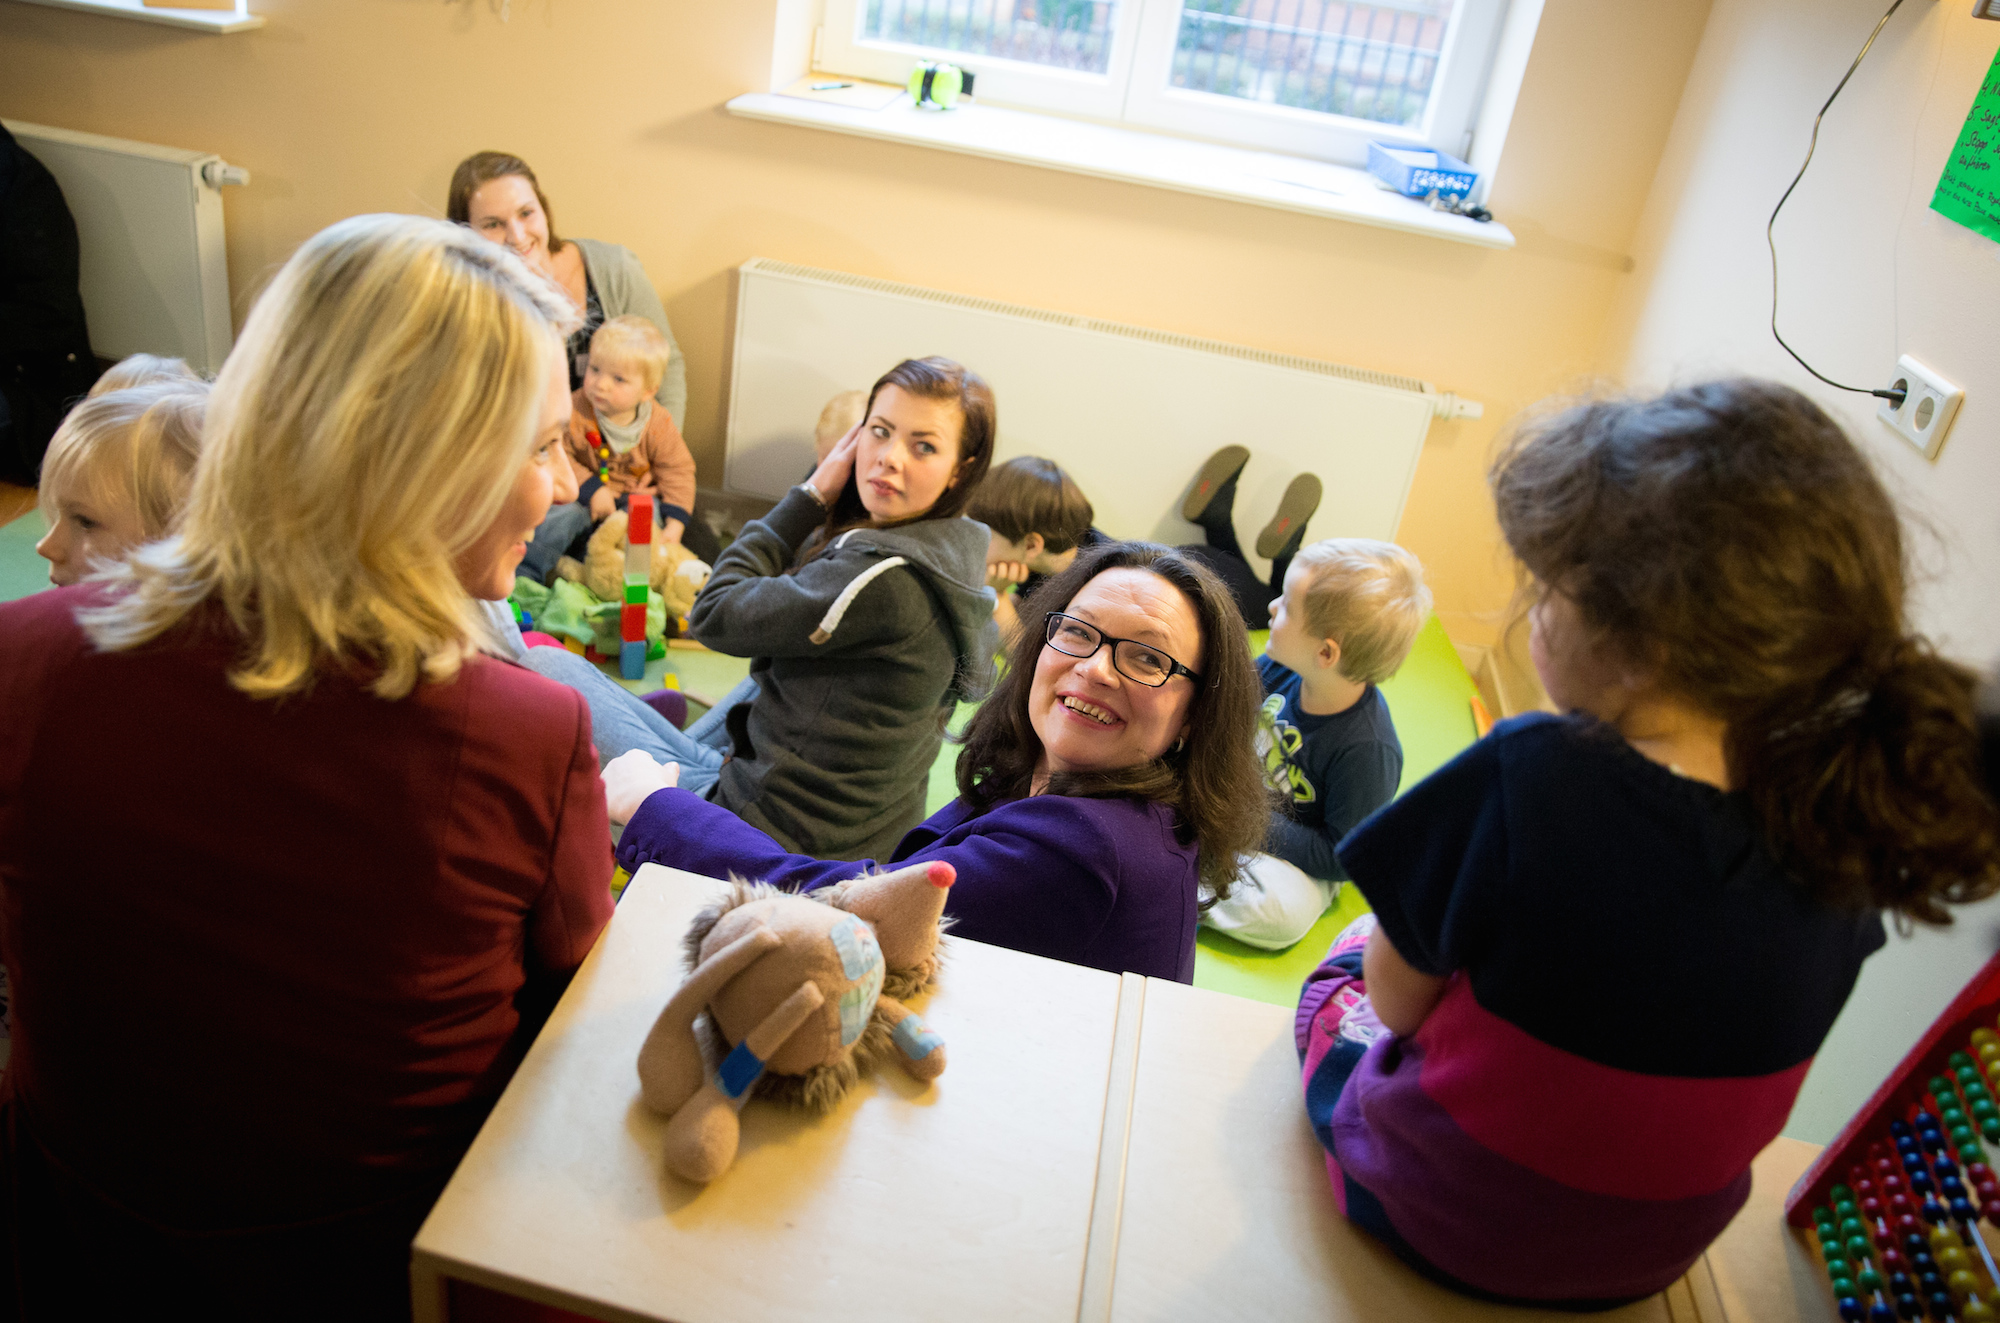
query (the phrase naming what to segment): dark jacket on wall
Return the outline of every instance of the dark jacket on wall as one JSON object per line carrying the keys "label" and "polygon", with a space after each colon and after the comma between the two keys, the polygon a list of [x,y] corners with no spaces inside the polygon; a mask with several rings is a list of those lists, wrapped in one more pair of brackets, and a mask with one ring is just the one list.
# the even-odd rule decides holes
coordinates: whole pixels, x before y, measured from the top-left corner
{"label": "dark jacket on wall", "polygon": [[58,184],[45,167],[0,126],[0,479],[33,484],[49,441],[71,402],[88,391],[97,376],[79,290],[79,247],[75,225]]}
{"label": "dark jacket on wall", "polygon": [[717,561],[712,576],[690,612],[692,636],[717,651],[751,658],[760,693],[727,718],[733,748],[711,798],[793,851],[825,859],[888,858],[904,834],[923,820],[929,773],[955,703],[984,693],[997,643],[992,591],[984,585],[988,529],[965,518],[925,520],[888,529],[856,528],[790,575],[799,548],[825,518],[810,494],[794,489],[763,519],[750,522]]}

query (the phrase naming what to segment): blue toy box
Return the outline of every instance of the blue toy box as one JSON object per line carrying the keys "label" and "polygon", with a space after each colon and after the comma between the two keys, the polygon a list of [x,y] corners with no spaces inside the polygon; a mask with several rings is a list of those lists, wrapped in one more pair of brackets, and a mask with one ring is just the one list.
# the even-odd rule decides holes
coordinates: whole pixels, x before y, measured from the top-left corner
{"label": "blue toy box", "polygon": [[1434,149],[1370,143],[1368,170],[1396,191],[1411,197],[1424,198],[1434,191],[1444,198],[1462,198],[1469,194],[1477,183],[1478,175],[1468,163]]}

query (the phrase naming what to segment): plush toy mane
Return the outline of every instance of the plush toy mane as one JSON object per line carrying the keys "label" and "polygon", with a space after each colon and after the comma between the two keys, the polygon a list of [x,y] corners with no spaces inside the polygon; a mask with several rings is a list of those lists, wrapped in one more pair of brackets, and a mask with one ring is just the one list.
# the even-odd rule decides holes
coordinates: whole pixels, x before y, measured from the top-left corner
{"label": "plush toy mane", "polygon": [[[754,1084],[751,1095],[823,1114],[832,1110],[866,1070],[894,1053],[891,1030],[882,1016],[875,1014],[850,1052],[836,1063],[815,1067],[800,1075],[784,1075],[769,1070]],[[741,905],[772,897],[797,896],[848,912],[846,882],[810,893],[789,893],[771,885],[732,876],[726,892],[701,910],[684,935],[683,952],[685,969],[692,971],[700,962],[702,946],[723,917]],[[939,942],[932,957],[908,969],[885,968],[882,993],[901,1001],[932,988],[943,965],[943,944]],[[711,1015],[704,1011],[696,1021],[695,1030],[711,1072],[731,1048]],[[940,922],[940,933],[950,927],[948,916]]]}

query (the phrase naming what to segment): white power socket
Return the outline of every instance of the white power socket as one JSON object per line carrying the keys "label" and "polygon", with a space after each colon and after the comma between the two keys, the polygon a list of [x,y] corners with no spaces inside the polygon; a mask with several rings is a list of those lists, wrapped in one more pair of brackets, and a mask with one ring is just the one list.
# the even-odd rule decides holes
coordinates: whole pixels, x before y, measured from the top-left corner
{"label": "white power socket", "polygon": [[1878,416],[1928,459],[1935,459],[1963,398],[1963,391],[1912,357],[1906,355],[1899,358],[1893,384],[1907,393],[1901,407],[1893,407],[1887,399],[1878,403]]}

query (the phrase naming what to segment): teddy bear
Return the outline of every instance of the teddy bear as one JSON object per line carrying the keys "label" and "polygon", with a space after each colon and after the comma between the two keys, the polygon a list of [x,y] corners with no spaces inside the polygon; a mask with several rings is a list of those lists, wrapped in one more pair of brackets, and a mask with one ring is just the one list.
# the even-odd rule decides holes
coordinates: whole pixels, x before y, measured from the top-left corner
{"label": "teddy bear", "polygon": [[831,1110],[868,1068],[891,1057],[918,1082],[935,1081],[945,1068],[945,1044],[903,1001],[934,986],[941,959],[942,911],[956,872],[940,860],[864,876],[802,896],[739,879],[696,917],[685,938],[686,979],[665,1006],[642,1046],[637,1063],[644,1102],[669,1118],[664,1149],[669,1170],[689,1181],[707,1184],[733,1163],[739,1141],[738,1111],[752,1094],[821,1113]]}
{"label": "teddy bear", "polygon": [[[565,556],[558,564],[557,573],[580,583],[603,602],[623,602],[628,513],[617,509],[600,523],[589,539],[584,560],[580,564]],[[712,569],[681,544],[666,542],[656,537],[652,545],[649,586],[661,595],[669,621],[686,615]]]}

